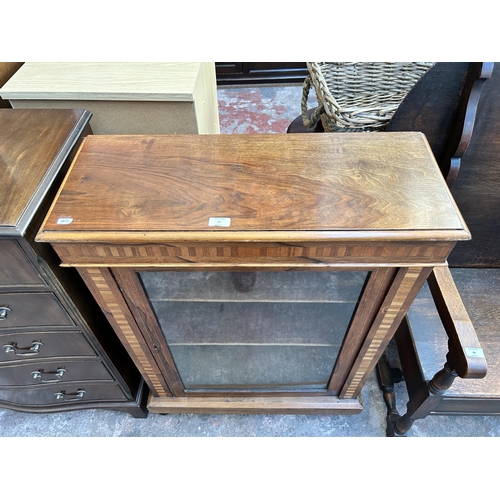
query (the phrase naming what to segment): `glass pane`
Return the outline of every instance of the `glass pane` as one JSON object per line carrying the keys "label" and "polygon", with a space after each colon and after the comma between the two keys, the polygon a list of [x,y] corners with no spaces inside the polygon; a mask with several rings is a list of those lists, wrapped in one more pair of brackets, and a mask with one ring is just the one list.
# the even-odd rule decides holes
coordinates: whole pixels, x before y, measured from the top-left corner
{"label": "glass pane", "polygon": [[169,346],[185,389],[252,389],[273,390],[325,388],[367,276],[366,272],[343,271],[339,272],[190,272],[151,271],[139,273],[147,295]]}

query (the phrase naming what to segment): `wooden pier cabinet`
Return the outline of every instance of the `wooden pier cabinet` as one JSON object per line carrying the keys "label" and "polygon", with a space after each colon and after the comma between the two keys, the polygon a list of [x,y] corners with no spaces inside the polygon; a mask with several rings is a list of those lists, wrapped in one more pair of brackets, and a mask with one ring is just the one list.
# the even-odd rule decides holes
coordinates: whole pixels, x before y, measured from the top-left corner
{"label": "wooden pier cabinet", "polygon": [[471,238],[422,133],[383,134],[209,135],[91,136],[86,139],[36,239],[51,243],[65,266],[76,267],[151,389],[150,412],[355,413],[362,411],[361,389],[433,267],[446,265],[446,259],[457,241]]}

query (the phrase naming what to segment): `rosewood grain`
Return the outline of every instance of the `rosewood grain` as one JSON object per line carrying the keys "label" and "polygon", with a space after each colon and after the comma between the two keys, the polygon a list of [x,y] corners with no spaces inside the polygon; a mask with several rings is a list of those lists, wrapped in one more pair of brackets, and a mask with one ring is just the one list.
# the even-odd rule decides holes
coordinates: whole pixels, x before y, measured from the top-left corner
{"label": "rosewood grain", "polygon": [[[186,233],[203,232],[214,234],[222,230],[208,226],[209,217],[231,218],[230,232],[310,231],[316,234],[321,231],[366,231],[365,238],[378,237],[376,232],[420,231],[464,231],[465,224],[457,211],[423,135],[418,133],[366,134],[312,134],[307,136],[290,134],[254,136],[209,135],[149,136],[92,136],[87,138],[55,207],[45,222],[40,238],[48,241],[51,232],[65,231],[68,238],[84,231],[87,243],[93,231],[92,242],[107,241],[110,233],[135,232],[138,237],[153,232],[176,232],[181,242]],[[60,220],[72,218],[71,224],[62,227]],[[248,240],[255,241],[259,235],[247,234]]]}

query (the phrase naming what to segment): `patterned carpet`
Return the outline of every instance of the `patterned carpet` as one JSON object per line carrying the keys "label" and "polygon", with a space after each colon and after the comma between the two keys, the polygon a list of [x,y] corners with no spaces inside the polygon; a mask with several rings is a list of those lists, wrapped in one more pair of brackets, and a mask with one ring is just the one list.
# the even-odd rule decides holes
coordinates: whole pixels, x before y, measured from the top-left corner
{"label": "patterned carpet", "polygon": [[[224,87],[218,89],[219,114],[221,133],[228,134],[274,134],[285,133],[290,124],[301,112],[302,85],[298,84],[293,86],[263,86],[250,88]],[[316,95],[309,96],[308,107],[314,107],[316,100]]]}

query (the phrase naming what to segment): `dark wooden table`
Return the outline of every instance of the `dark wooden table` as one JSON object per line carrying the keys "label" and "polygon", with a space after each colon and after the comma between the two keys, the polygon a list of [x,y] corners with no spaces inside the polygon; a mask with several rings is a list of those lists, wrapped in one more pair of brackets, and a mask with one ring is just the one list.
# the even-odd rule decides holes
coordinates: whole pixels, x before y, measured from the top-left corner
{"label": "dark wooden table", "polygon": [[[149,385],[152,395],[148,407],[153,412],[306,412],[353,413],[361,411],[359,396],[364,384],[424,281],[435,266],[443,266],[456,241],[469,239],[469,233],[451,197],[424,137],[419,133],[386,134],[325,134],[249,136],[88,136],[36,240],[51,243],[65,266],[77,268]],[[289,328],[290,303],[296,313],[299,329]],[[339,333],[328,321],[341,324]]]}

